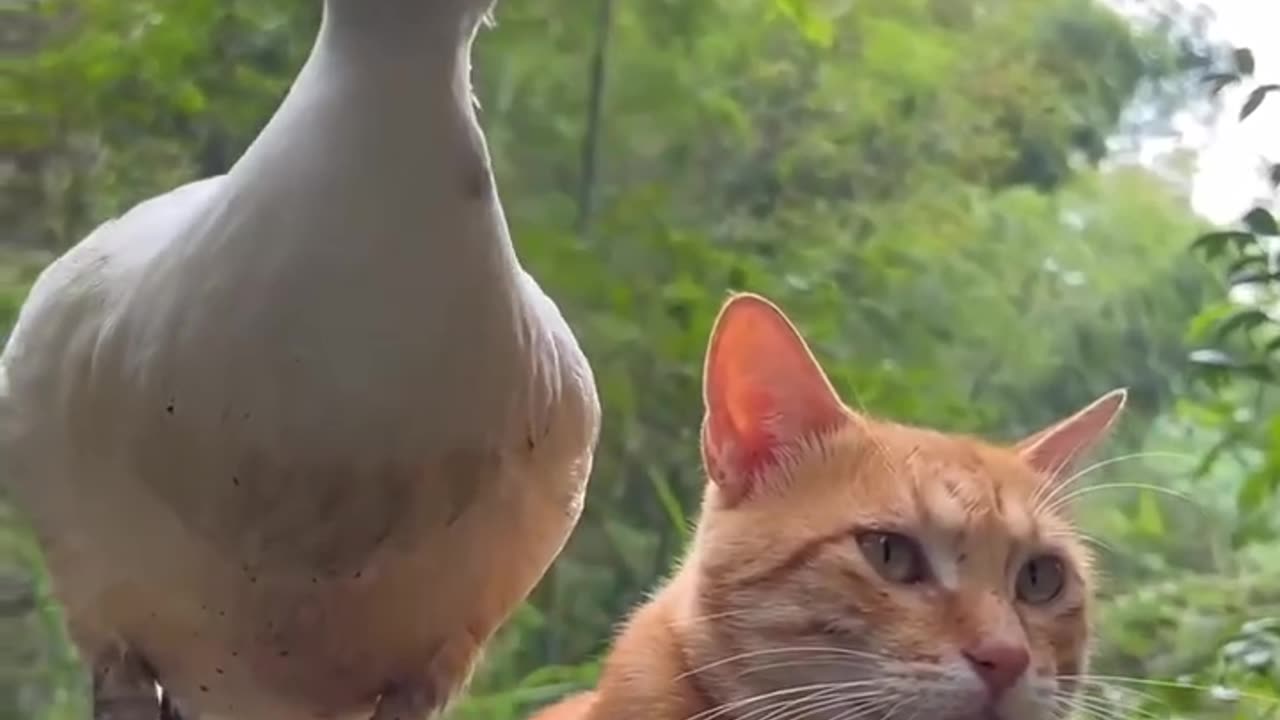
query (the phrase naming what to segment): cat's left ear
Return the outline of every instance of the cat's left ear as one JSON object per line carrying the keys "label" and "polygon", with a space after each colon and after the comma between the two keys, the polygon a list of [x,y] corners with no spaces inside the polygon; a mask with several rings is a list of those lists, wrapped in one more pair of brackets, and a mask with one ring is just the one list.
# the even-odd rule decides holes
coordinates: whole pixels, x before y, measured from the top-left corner
{"label": "cat's left ear", "polygon": [[705,468],[726,502],[733,505],[752,493],[778,462],[824,432],[832,431],[850,418],[846,408],[798,331],[776,306],[758,295],[738,294],[726,303],[712,330],[704,374],[704,398],[706,414],[701,435]]}
{"label": "cat's left ear", "polygon": [[1061,479],[1077,461],[1103,439],[1124,407],[1127,397],[1126,389],[1118,389],[1107,393],[1079,412],[1036,433],[1018,443],[1016,449],[1022,458],[1043,475],[1055,481]]}

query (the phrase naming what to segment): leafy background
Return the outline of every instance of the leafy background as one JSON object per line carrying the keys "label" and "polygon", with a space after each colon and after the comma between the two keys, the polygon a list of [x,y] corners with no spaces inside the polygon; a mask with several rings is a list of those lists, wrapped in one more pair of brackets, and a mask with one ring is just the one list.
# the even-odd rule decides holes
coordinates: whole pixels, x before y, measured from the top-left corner
{"label": "leafy background", "polygon": [[[1274,716],[1280,686],[1280,555],[1274,498],[1280,479],[1280,415],[1274,391],[1279,344],[1277,226],[1265,203],[1232,227],[1212,228],[1189,210],[1187,179],[1195,158],[1177,152],[1160,168],[1133,164],[1124,149],[1165,131],[1175,111],[1248,115],[1277,87],[1253,76],[1252,54],[1208,43],[1199,17],[1170,7],[1135,25],[1093,0],[651,0],[641,3],[606,0],[507,1],[476,47],[476,84],[504,201],[522,259],[560,303],[593,361],[607,413],[586,514],[569,548],[492,648],[459,718],[508,719],[591,682],[614,625],[669,568],[686,540],[701,486],[696,446],[700,358],[711,319],[729,288],[763,291],[795,317],[844,394],[873,414],[1000,438],[1014,438],[1121,384],[1132,388],[1132,408],[1103,465],[1082,479],[1081,524],[1100,547],[1107,572],[1096,669],[1116,679],[1094,688],[1094,717],[1262,718]],[[9,326],[35,273],[98,222],[174,184],[225,170],[269,116],[311,44],[320,4],[272,0],[15,0],[0,32],[8,71],[0,79],[0,328]],[[86,680],[63,631],[34,547],[15,512],[0,501],[0,718],[83,718]],[[1238,84],[1250,90],[1239,108],[1213,101],[1214,92]]]}

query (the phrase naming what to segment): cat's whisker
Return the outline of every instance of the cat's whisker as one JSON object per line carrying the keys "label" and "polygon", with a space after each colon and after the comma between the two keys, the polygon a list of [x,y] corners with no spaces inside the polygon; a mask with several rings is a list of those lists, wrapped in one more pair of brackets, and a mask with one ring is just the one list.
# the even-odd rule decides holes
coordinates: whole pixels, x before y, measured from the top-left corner
{"label": "cat's whisker", "polygon": [[1082,714],[1098,720],[1125,720],[1117,711],[1107,707],[1084,702],[1077,698],[1058,698],[1059,707],[1066,711],[1060,716],[1065,720],[1076,717]]}
{"label": "cat's whisker", "polygon": [[854,683],[845,683],[842,689],[847,690],[837,699],[841,702],[848,703],[865,708],[878,704],[885,705],[897,699],[898,695],[890,691],[886,691],[883,686],[883,682],[874,682],[875,687],[870,690],[859,690],[855,692],[847,692]]}
{"label": "cat's whisker", "polygon": [[[790,714],[794,709],[797,703],[810,701],[809,696],[785,702],[775,702],[749,712],[740,720],[787,720],[795,715]],[[801,709],[809,706],[801,705]],[[816,696],[823,693],[815,693]]]}
{"label": "cat's whisker", "polygon": [[1122,712],[1128,715],[1137,715],[1150,720],[1160,720],[1158,715],[1142,708],[1141,703],[1133,702],[1126,703],[1111,699],[1091,696],[1086,694],[1078,695],[1061,695],[1055,698],[1060,702],[1070,703],[1078,709],[1089,709],[1105,717],[1119,717],[1118,713]]}
{"label": "cat's whisker", "polygon": [[1060,716],[1064,718],[1071,717],[1078,713],[1085,713],[1090,717],[1098,718],[1102,720],[1131,720],[1130,715],[1134,713],[1139,713],[1148,718],[1149,713],[1143,713],[1137,705],[1131,703],[1127,704],[1112,698],[1091,695],[1085,692],[1075,693],[1059,692],[1054,693],[1051,697],[1056,706],[1064,708],[1067,714]]}
{"label": "cat's whisker", "polygon": [[[839,683],[824,691],[786,702],[782,707],[774,709],[766,716],[758,720],[789,720],[803,717],[847,703],[862,699],[871,700],[883,694],[878,690],[849,693],[846,683]],[[740,720],[751,720],[745,716]]]}
{"label": "cat's whisker", "polygon": [[1192,454],[1167,451],[1143,451],[1118,456],[1094,463],[1064,479],[1059,480],[1052,476],[1050,481],[1041,485],[1033,495],[1031,504],[1037,514],[1047,507],[1060,507],[1062,503],[1053,503],[1058,495],[1073,487],[1075,483],[1089,474],[1103,468],[1122,462],[1155,457],[1177,458],[1187,460],[1195,460]]}
{"label": "cat's whisker", "polygon": [[1058,484],[1068,486],[1091,473],[1102,468],[1119,463],[1138,459],[1157,458],[1166,458],[1190,461],[1194,463],[1198,458],[1193,454],[1184,452],[1162,451],[1139,451],[1110,458],[1096,462],[1074,473]]}
{"label": "cat's whisker", "polygon": [[875,692],[882,692],[883,678],[865,678],[863,679],[844,681],[833,681],[826,684],[830,689],[840,691],[855,691],[859,693],[864,692],[863,688],[871,687],[876,688]]}
{"label": "cat's whisker", "polygon": [[1098,710],[1092,708],[1071,705],[1063,707],[1059,715],[1060,720],[1127,720],[1126,718],[1118,717],[1112,717],[1100,714]]}
{"label": "cat's whisker", "polygon": [[855,701],[838,716],[832,720],[856,720],[863,718],[872,713],[877,712],[889,706],[894,700],[893,696],[887,697],[872,698],[868,700],[860,701]]}
{"label": "cat's whisker", "polygon": [[853,718],[866,718],[875,714],[880,713],[880,718],[891,718],[903,701],[890,698],[880,703],[868,705],[867,707],[860,708],[858,712]]}
{"label": "cat's whisker", "polygon": [[1060,475],[1068,469],[1089,440],[1085,437],[1080,437],[1073,443],[1071,452],[1062,454],[1058,459],[1049,469],[1046,480],[1040,485],[1032,495],[1030,503],[1034,511],[1038,511],[1041,503],[1048,502],[1048,499],[1041,500],[1041,495],[1047,492],[1050,499],[1064,487],[1071,484],[1059,482]]}
{"label": "cat's whisker", "polygon": [[[825,701],[797,708],[798,714],[792,712],[785,717],[778,717],[778,720],[790,720],[802,717],[809,717],[824,711],[835,710],[841,713],[839,717],[859,717],[895,701],[896,697],[886,697],[883,692],[877,692],[839,694]],[[854,715],[849,714],[854,711]]]}
{"label": "cat's whisker", "polygon": [[[758,720],[787,720],[812,714],[840,702],[840,687],[832,687],[827,690],[815,693],[783,703],[778,703],[770,707],[767,714]],[[750,720],[749,717],[742,720]]]}
{"label": "cat's whisker", "polygon": [[779,697],[807,692],[815,692],[832,687],[835,683],[826,682],[790,687],[758,694],[735,701],[719,705],[688,716],[685,720],[710,720],[745,706]]}
{"label": "cat's whisker", "polygon": [[740,653],[716,660],[695,668],[690,669],[678,675],[675,679],[680,680],[724,665],[765,655],[804,652],[817,654],[822,653],[844,657],[868,658],[878,660],[883,660],[884,656],[873,653],[826,646],[789,646],[778,648],[770,648]]}
{"label": "cat's whisker", "polygon": [[[1126,697],[1133,696],[1143,701],[1157,705],[1164,705],[1163,701],[1152,694],[1141,690],[1103,682],[1101,683],[1094,683],[1082,682],[1081,687],[1086,690],[1095,689],[1106,691]],[[1106,698],[1107,701],[1112,701],[1112,698]]]}
{"label": "cat's whisker", "polygon": [[1180,681],[1105,675],[1077,675],[1075,676],[1060,676],[1060,679],[1069,679],[1088,686],[1138,692],[1131,688],[1126,688],[1119,683],[1125,683],[1145,687],[1164,689],[1178,689],[1209,693],[1217,692],[1226,689],[1239,699],[1271,704],[1280,704],[1280,697],[1247,692],[1234,687],[1220,685],[1214,686],[1182,682]]}
{"label": "cat's whisker", "polygon": [[[1067,502],[1077,496],[1069,493],[1075,486],[1077,482],[1095,471],[1117,463],[1153,457],[1176,457],[1182,459],[1195,459],[1187,454],[1162,451],[1144,451],[1126,454],[1095,463],[1060,481],[1054,480],[1044,484],[1033,494],[1032,506],[1034,513],[1053,512],[1060,508]],[[1064,493],[1068,493],[1066,498],[1060,497]]]}
{"label": "cat's whisker", "polygon": [[1148,483],[1118,482],[1092,485],[1077,489],[1058,498],[1043,511],[1051,514],[1058,511],[1066,504],[1079,497],[1103,490],[1120,489],[1133,489],[1146,490],[1176,498],[1195,505],[1195,501],[1187,494],[1173,489]]}
{"label": "cat's whisker", "polygon": [[[811,694],[787,702],[783,712],[772,720],[784,720],[788,717],[797,716],[804,717],[825,708],[841,706],[848,702],[862,700],[872,700],[885,695],[883,690],[875,687],[859,689],[853,685],[874,685],[878,683],[838,683],[826,691]],[[742,720],[749,720],[742,716]]]}
{"label": "cat's whisker", "polygon": [[1055,703],[1050,709],[1051,720],[1070,720],[1069,715],[1073,712],[1071,708],[1061,703]]}
{"label": "cat's whisker", "polygon": [[881,716],[880,720],[891,720],[896,714],[899,708],[906,704],[911,699],[908,697],[902,697],[897,703],[892,706]]}
{"label": "cat's whisker", "polygon": [[885,654],[861,650],[856,650],[851,648],[831,647],[830,650],[847,657],[867,658],[882,661],[890,659]]}
{"label": "cat's whisker", "polygon": [[1117,555],[1121,554],[1121,551],[1108,542],[1096,536],[1079,529],[1073,529],[1069,531],[1057,531],[1048,533],[1048,537],[1053,538],[1057,538],[1062,537],[1081,540],[1088,544],[1099,548],[1113,554]]}
{"label": "cat's whisker", "polygon": [[753,608],[740,608],[702,615],[692,616],[675,620],[672,624],[677,626],[694,625],[719,619],[724,619],[744,615],[748,615],[756,610]]}
{"label": "cat's whisker", "polygon": [[1128,718],[1135,716],[1149,720],[1163,720],[1162,715],[1153,709],[1148,709],[1153,707],[1167,709],[1167,704],[1152,696],[1140,693],[1123,692],[1106,698],[1100,695],[1082,694],[1077,696],[1076,701],[1097,709],[1098,712],[1104,712],[1114,716],[1122,716]]}
{"label": "cat's whisker", "polygon": [[[798,698],[777,699],[760,708],[755,708],[736,720],[752,720],[762,713],[767,714],[759,720],[778,720],[795,714],[791,710],[797,710],[807,714],[813,712],[818,704],[826,707],[827,701],[836,704],[864,698],[871,699],[884,694],[882,690],[875,686],[882,684],[879,680],[871,679],[860,680],[801,686],[801,690],[808,690],[808,693]],[[744,699],[732,704],[739,706],[758,701],[771,696],[781,694],[781,690]],[[859,690],[872,685],[872,690]]]}
{"label": "cat's whisker", "polygon": [[739,673],[739,677],[767,671],[785,668],[820,666],[825,667],[835,666],[840,667],[846,667],[852,669],[866,669],[866,664],[860,665],[847,658],[837,656],[835,657],[790,660],[752,666]]}
{"label": "cat's whisker", "polygon": [[[756,696],[738,700],[733,702],[723,703],[706,708],[692,715],[687,716],[684,720],[713,720],[718,717],[725,716],[746,706],[759,702],[765,702],[768,697]],[[765,707],[776,707],[777,702],[766,704]],[[798,689],[787,689],[796,692],[803,691]]]}
{"label": "cat's whisker", "polygon": [[[1041,484],[1032,495],[1032,510],[1038,512],[1055,499],[1059,493],[1067,491],[1088,474],[1119,462],[1144,459],[1144,457],[1158,457],[1171,456],[1194,460],[1194,457],[1182,452],[1153,451],[1131,452],[1099,461],[1065,478],[1059,478],[1060,474],[1070,467],[1070,461],[1061,462],[1053,467],[1047,481]],[[1083,447],[1076,447],[1076,451],[1083,450]]]}
{"label": "cat's whisker", "polygon": [[914,709],[912,713],[907,720],[916,720],[919,718],[921,711],[922,707],[921,709],[918,705],[915,710]]}
{"label": "cat's whisker", "polygon": [[821,690],[806,694],[801,697],[772,702],[748,712],[737,720],[783,720],[790,710],[799,705],[803,708],[818,702],[839,691],[832,686]]}
{"label": "cat's whisker", "polygon": [[[1050,539],[1064,538],[1070,541],[1081,541],[1098,551],[1105,552],[1112,556],[1123,557],[1128,550],[1122,550],[1101,538],[1078,528],[1071,528],[1063,530],[1052,530],[1045,535]],[[1093,570],[1097,577],[1101,577],[1102,570]]]}

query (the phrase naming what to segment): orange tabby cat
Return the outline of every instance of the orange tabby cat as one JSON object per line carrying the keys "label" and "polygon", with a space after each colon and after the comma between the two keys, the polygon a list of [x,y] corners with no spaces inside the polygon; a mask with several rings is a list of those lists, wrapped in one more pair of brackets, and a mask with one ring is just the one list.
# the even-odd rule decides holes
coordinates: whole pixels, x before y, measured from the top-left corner
{"label": "orange tabby cat", "polygon": [[844,406],[798,333],[778,308],[756,295],[736,295],[725,306],[712,333],[704,377],[703,455],[708,478],[701,520],[689,555],[672,580],[631,618],[608,659],[598,689],[543,710],[535,720],[1045,720],[1060,716],[1085,669],[1089,638],[1090,558],[1062,508],[1072,460],[1100,440],[1125,403],[1124,391],[1112,392],[1078,413],[1011,447],[868,418]]}

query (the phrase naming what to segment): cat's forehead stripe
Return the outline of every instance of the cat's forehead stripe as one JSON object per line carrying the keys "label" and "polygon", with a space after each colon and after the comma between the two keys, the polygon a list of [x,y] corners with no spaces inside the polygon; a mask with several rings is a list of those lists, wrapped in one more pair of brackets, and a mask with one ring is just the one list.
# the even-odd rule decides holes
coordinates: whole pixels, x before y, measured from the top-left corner
{"label": "cat's forehead stripe", "polygon": [[926,532],[932,539],[931,561],[939,570],[939,581],[944,585],[959,574],[959,548],[977,538],[986,538],[981,542],[990,542],[996,538],[1002,538],[1016,545],[1034,544],[1039,534],[1037,523],[1026,500],[1016,489],[981,468],[923,461],[916,464],[907,482],[911,495],[915,520],[922,534]]}
{"label": "cat's forehead stripe", "polygon": [[958,492],[953,478],[943,476],[932,482],[922,480],[918,482],[919,487],[917,493],[924,518],[941,532],[950,535],[961,534],[968,523],[970,514],[969,504]]}
{"label": "cat's forehead stripe", "polygon": [[1038,535],[1038,528],[1028,506],[1019,497],[1006,495],[1002,505],[1000,515],[1010,534],[1016,541],[1029,542]]}
{"label": "cat's forehead stripe", "polygon": [[935,537],[933,542],[925,541],[922,546],[935,580],[946,590],[954,591],[960,587],[960,567],[958,545],[946,541],[938,542]]}

